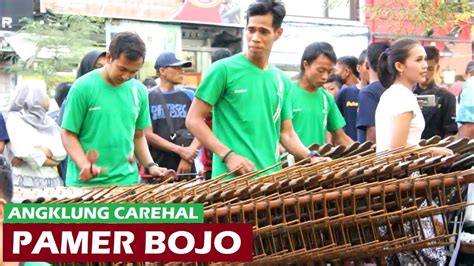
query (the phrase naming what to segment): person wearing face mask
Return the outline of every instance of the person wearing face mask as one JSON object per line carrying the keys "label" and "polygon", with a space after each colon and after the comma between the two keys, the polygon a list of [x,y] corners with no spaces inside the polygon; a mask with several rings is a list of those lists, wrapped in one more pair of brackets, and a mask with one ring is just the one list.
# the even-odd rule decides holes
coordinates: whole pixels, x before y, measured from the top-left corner
{"label": "person wearing face mask", "polygon": [[145,44],[137,34],[129,32],[122,32],[115,35],[110,44],[106,57],[106,63],[104,67],[90,72],[81,77],[73,83],[65,111],[61,134],[64,145],[69,155],[68,168],[66,176],[66,185],[73,186],[129,185],[139,183],[138,169],[133,156],[154,176],[163,176],[167,173],[166,168],[159,167],[152,159],[145,138],[144,129],[151,126],[148,103],[147,90],[141,83],[134,78],[143,65],[145,56]]}
{"label": "person wearing face mask", "polygon": [[65,157],[66,153],[61,142],[60,132],[60,128],[52,118],[47,115],[49,107],[49,98],[46,93],[46,83],[41,80],[26,80],[18,84],[15,95],[9,105],[6,115],[6,127],[10,135],[10,141],[7,145],[6,154],[12,165],[13,181],[14,185],[18,187],[30,187],[34,188],[43,187],[54,187],[63,185],[63,181],[59,176],[56,167]]}

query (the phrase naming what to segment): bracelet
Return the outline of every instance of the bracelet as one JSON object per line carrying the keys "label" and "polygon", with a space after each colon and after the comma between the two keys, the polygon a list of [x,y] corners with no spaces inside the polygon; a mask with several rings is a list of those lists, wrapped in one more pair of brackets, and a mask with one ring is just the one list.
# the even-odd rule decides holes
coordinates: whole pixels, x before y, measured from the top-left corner
{"label": "bracelet", "polygon": [[149,169],[150,167],[155,166],[159,167],[159,165],[157,163],[153,162],[151,163],[149,163],[145,165],[144,166],[145,169]]}
{"label": "bracelet", "polygon": [[318,151],[312,150],[308,153],[308,154],[307,156],[311,158],[314,157],[321,157],[320,153]]}
{"label": "bracelet", "polygon": [[232,150],[230,150],[223,156],[222,161],[222,162],[226,163],[226,161],[230,156],[230,155],[234,153]]}

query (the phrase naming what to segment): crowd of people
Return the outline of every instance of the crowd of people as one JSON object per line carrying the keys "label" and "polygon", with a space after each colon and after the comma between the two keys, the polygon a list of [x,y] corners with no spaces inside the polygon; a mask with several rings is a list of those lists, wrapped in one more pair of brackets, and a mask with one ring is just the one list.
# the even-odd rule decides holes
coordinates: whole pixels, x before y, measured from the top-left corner
{"label": "crowd of people", "polygon": [[[307,148],[315,144],[333,143],[348,146],[356,141],[377,143],[377,152],[416,144],[423,138],[427,139],[437,135],[443,138],[452,135],[473,137],[473,127],[474,61],[466,69],[466,82],[457,102],[456,97],[437,82],[440,67],[439,51],[433,46],[424,47],[415,40],[401,39],[392,43],[380,42],[372,43],[358,56],[337,56],[331,44],[323,42],[310,43],[303,51],[297,76],[290,77],[269,62],[272,45],[283,35],[282,23],[286,12],[284,6],[277,1],[266,0],[253,3],[248,7],[245,34],[248,46],[245,52],[232,55],[228,49],[217,49],[212,56],[212,64],[197,89],[183,87],[184,68],[191,67],[191,62],[181,60],[172,52],[161,53],[155,63],[156,77],[139,82],[136,77],[145,59],[145,45],[137,33],[123,32],[115,35],[106,51],[91,51],[82,58],[75,82],[61,84],[56,88],[55,100],[60,110],[48,113],[49,102],[44,81],[26,80],[18,84],[4,119],[0,115],[0,151],[4,153],[11,165],[14,186],[25,187],[127,185],[142,182],[139,176],[161,177],[175,171],[177,176],[190,177],[201,175],[210,178],[226,174],[225,179],[255,171],[264,174],[278,171],[282,152],[288,152],[297,160],[305,159],[314,162],[330,160]],[[200,158],[204,167],[204,172],[198,172],[195,163]],[[434,154],[450,154],[448,149],[432,149]]]}

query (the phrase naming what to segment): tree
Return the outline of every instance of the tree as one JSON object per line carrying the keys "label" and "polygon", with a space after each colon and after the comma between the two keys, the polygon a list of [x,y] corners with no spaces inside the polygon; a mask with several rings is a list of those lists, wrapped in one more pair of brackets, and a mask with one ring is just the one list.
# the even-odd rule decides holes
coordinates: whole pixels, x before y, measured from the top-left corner
{"label": "tree", "polygon": [[19,32],[28,34],[29,38],[34,42],[37,48],[33,56],[26,62],[20,61],[11,68],[12,71],[24,74],[38,75],[45,80],[50,87],[59,76],[57,72],[71,72],[78,64],[85,52],[98,43],[98,35],[103,32],[104,19],[74,15],[63,15],[47,13],[42,19],[38,20],[26,18],[21,21],[25,24]]}
{"label": "tree", "polygon": [[377,1],[372,5],[368,5],[367,9],[370,15],[369,20],[377,21],[375,20],[385,19],[392,29],[402,34],[409,34],[420,30],[425,33],[428,37],[433,33],[433,28],[446,29],[450,29],[459,31],[465,27],[471,27],[471,19],[474,13],[471,9],[470,0],[407,0],[403,1],[397,0],[386,0],[384,1]]}

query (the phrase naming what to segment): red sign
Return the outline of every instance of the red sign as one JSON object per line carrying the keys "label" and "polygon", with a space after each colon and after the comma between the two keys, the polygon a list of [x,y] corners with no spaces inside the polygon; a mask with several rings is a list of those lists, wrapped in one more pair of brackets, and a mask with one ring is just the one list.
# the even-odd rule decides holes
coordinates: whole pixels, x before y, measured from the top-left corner
{"label": "red sign", "polygon": [[60,262],[141,262],[251,262],[253,246],[251,224],[34,224],[3,224],[4,233],[3,251],[4,261],[33,261]]}

